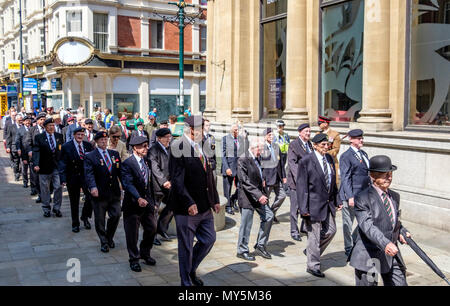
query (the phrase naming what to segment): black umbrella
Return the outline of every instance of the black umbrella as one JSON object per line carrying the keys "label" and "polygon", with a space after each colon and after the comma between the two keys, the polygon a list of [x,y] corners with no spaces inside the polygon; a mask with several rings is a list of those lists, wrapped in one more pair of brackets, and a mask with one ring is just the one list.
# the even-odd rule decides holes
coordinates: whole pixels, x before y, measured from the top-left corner
{"label": "black umbrella", "polygon": [[407,238],[406,235],[406,229],[403,228],[401,232],[401,233],[405,239],[408,244],[414,251],[431,269],[440,277],[447,282],[448,285],[450,285],[449,281],[444,274],[428,256],[416,243],[412,238]]}

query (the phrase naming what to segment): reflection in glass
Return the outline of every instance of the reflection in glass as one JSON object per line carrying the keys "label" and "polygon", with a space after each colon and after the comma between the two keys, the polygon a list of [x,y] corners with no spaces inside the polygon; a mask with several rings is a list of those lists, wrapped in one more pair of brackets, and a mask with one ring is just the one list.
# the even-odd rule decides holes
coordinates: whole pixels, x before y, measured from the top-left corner
{"label": "reflection in glass", "polygon": [[134,113],[139,112],[140,107],[139,104],[139,95],[129,94],[115,94],[113,95],[114,99],[114,105],[113,114],[117,115],[118,118],[121,118],[123,116],[127,117],[129,119],[133,118],[134,114]]}
{"label": "reflection in glass", "polygon": [[412,29],[411,32],[412,36],[411,81],[411,92],[410,119],[408,123],[418,125],[445,125],[450,126],[449,116],[450,94],[450,1],[446,0],[414,0],[413,11]]}
{"label": "reflection in glass", "polygon": [[364,0],[354,0],[337,5],[324,8],[322,13],[323,43],[322,60],[322,101],[321,114],[331,118],[333,121],[342,122],[356,121],[362,108],[362,87],[363,65],[363,41],[364,19]]}
{"label": "reflection in glass", "polygon": [[274,16],[282,14],[287,12],[287,0],[263,0],[263,4],[262,8],[263,12],[263,18],[271,17]]}
{"label": "reflection in glass", "polygon": [[[150,105],[149,109],[157,108],[157,122],[162,122],[160,121],[168,120],[170,115],[179,115],[179,109],[177,105],[178,96],[174,95],[150,95]],[[191,95],[185,95],[184,100],[184,109],[188,109],[191,105]]]}

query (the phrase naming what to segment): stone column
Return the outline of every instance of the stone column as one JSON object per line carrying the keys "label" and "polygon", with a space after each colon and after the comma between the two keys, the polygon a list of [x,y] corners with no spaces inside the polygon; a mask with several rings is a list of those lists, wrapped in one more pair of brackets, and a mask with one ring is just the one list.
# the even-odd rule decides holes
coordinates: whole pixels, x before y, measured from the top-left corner
{"label": "stone column", "polygon": [[206,67],[207,71],[206,84],[207,95],[206,102],[206,107],[204,112],[204,116],[212,121],[216,121],[216,111],[215,107],[216,103],[215,91],[217,90],[215,85],[216,71],[219,71],[220,68],[215,65],[216,60],[215,53],[215,34],[215,1],[208,1],[207,4],[208,15],[207,44],[207,50]]}
{"label": "stone column", "polygon": [[94,97],[93,92],[93,87],[94,79],[92,74],[89,74],[89,108],[88,117],[92,116],[93,112]]}
{"label": "stone column", "polygon": [[143,77],[139,79],[141,81],[139,93],[140,95],[140,108],[139,112],[141,113],[141,119],[142,117],[145,121],[148,115],[149,111],[150,100],[149,102],[150,96],[149,85],[149,81],[147,77]]}
{"label": "stone column", "polygon": [[72,76],[70,75],[68,75],[67,82],[68,80],[67,93],[68,103],[68,107],[72,108],[73,107],[72,94]]}
{"label": "stone column", "polygon": [[307,61],[307,1],[288,1],[287,34],[287,54],[286,99],[286,107],[283,118],[287,125],[298,125],[303,122],[309,122],[306,97]]}
{"label": "stone column", "polygon": [[200,80],[198,77],[194,77],[192,80],[191,95],[191,110],[194,115],[196,115],[200,114]]}
{"label": "stone column", "polygon": [[371,1],[365,1],[365,11],[364,32],[365,40],[364,38],[363,79],[363,107],[357,124],[351,124],[351,127],[358,127],[366,131],[388,131],[393,129],[392,111],[389,107],[390,90],[390,0],[373,0]]}

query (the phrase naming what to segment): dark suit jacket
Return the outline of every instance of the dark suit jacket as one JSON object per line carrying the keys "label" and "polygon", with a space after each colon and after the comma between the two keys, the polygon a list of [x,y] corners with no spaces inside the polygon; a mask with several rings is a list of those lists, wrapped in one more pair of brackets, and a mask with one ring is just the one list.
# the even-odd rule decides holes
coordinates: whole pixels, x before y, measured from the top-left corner
{"label": "dark suit jacket", "polygon": [[193,148],[184,135],[173,142],[171,146],[171,153],[169,161],[169,170],[172,186],[169,198],[169,206],[175,215],[188,215],[188,208],[196,203],[199,213],[203,213],[214,207],[214,205],[220,203],[219,197],[216,186],[212,170],[206,157],[206,172],[199,157],[195,157]]}
{"label": "dark suit jacket", "polygon": [[13,118],[9,117],[5,119],[5,121],[3,129],[3,139],[5,139],[6,141],[8,130],[8,128],[13,124],[12,119]]}
{"label": "dark suit jacket", "polygon": [[235,144],[234,137],[230,134],[227,135],[222,138],[222,167],[221,171],[223,176],[227,176],[226,172],[227,168],[232,170],[232,177],[235,177],[237,174],[237,166],[239,157],[246,153],[245,146],[245,140],[242,136],[238,136],[239,149]]}
{"label": "dark suit jacket", "polygon": [[313,153],[302,158],[299,166],[297,178],[297,189],[298,205],[301,215],[306,214],[310,214],[310,220],[313,222],[322,222],[326,220],[330,211],[334,217],[336,213],[336,207],[341,203],[338,203],[336,179],[336,173],[333,159],[330,155],[326,154],[326,157],[332,171],[330,187],[330,191],[327,190],[326,183],[323,171],[315,154]]}
{"label": "dark suit jacket", "polygon": [[[288,184],[291,190],[296,190],[296,186],[298,170],[299,165],[302,158],[308,154],[301,140],[298,138],[292,142],[289,146],[288,155]],[[311,152],[315,151],[314,150],[310,142],[308,142],[310,147]]]}
{"label": "dark suit jacket", "polygon": [[[368,265],[369,259],[376,259],[380,261],[380,265],[381,273],[386,273],[390,271],[393,261],[393,257],[386,255],[384,251],[388,243],[391,242],[397,245],[400,233],[403,227],[399,219],[400,209],[399,211],[400,199],[400,195],[392,190],[387,190],[395,208],[396,222],[395,227],[393,227],[382,201],[375,188],[371,186],[365,189],[355,196],[355,205],[354,209],[358,225],[357,230],[359,234],[355,242],[350,258],[350,265],[355,268],[362,271],[368,271],[373,267]],[[401,265],[405,266],[400,251],[396,256]]]}
{"label": "dark suit jacket", "polygon": [[16,152],[18,149],[16,145],[16,136],[19,129],[16,124],[10,124],[8,128],[6,140],[6,147],[10,149],[12,152]]}
{"label": "dark suit jacket", "polygon": [[99,198],[93,198],[102,201],[110,201],[121,197],[120,181],[121,177],[120,174],[121,160],[118,152],[107,149],[112,163],[112,171],[110,173],[99,151],[96,149],[87,154],[84,165],[85,169],[85,176],[86,184],[89,189],[97,188],[99,193]]}
{"label": "dark suit jacket", "polygon": [[266,186],[274,186],[282,182],[282,179],[286,178],[286,172],[284,167],[281,162],[280,155],[281,157],[281,151],[277,143],[272,143],[272,146],[276,160],[272,159],[271,153],[267,144],[265,144],[264,149],[261,155],[262,166],[263,170],[263,177],[266,182]]}
{"label": "dark suit jacket", "polygon": [[93,135],[92,140],[92,141],[87,138],[87,134],[88,132],[86,129],[85,134],[85,136],[83,140],[84,141],[90,142],[92,144],[94,142],[95,142],[93,137],[95,137],[95,135],[97,132],[97,130],[92,130],[94,131],[90,133]]}
{"label": "dark suit jacket", "polygon": [[169,164],[170,150],[170,145],[167,150],[168,154],[165,153],[163,149],[159,143],[155,144],[157,145],[152,146],[148,152],[148,158],[151,163],[153,190],[155,195],[162,197],[167,197],[169,192],[170,191],[163,187],[163,184],[170,180]]}
{"label": "dark suit jacket", "polygon": [[58,169],[58,164],[60,157],[61,150],[63,143],[63,138],[62,134],[54,133],[55,139],[56,140],[54,153],[51,150],[50,145],[47,138],[47,135],[44,131],[43,133],[36,135],[34,141],[32,159],[34,167],[39,166],[39,174],[49,175],[53,173],[53,171]]}
{"label": "dark suit jacket", "polygon": [[[25,126],[22,125],[18,131],[17,132],[15,140],[17,150],[21,150],[21,159],[24,160],[28,161],[29,160],[28,156],[28,152],[27,150],[25,141],[28,133]],[[31,128],[30,126],[29,131]]]}
{"label": "dark suit jacket", "polygon": [[120,124],[121,133],[122,131],[121,138],[120,140],[126,144],[128,143],[128,139],[130,136],[132,132],[132,131],[127,128],[127,126],[125,126],[125,130],[127,131],[127,136],[124,131],[124,127],[121,125]]}
{"label": "dark suit jacket", "polygon": [[[369,172],[366,164],[363,159],[362,161],[352,148],[350,148],[342,154],[339,164],[341,180],[341,184],[339,194],[341,201],[347,201],[372,184],[369,176]],[[369,160],[367,153],[361,150],[362,154]]]}
{"label": "dark suit jacket", "polygon": [[[152,180],[151,165],[149,161],[144,158],[144,161],[148,168],[148,183],[146,184],[139,165],[133,154],[122,164],[121,173],[123,188],[125,192],[122,206],[122,210],[125,217],[135,214],[137,215],[141,215],[147,211],[151,212],[155,212],[155,205],[154,196],[152,188]],[[143,198],[149,203],[147,207],[143,208],[138,205],[138,198]]]}
{"label": "dark suit jacket", "polygon": [[[59,162],[59,166],[60,178],[61,183],[75,184],[84,185],[85,181],[84,163],[84,159],[81,159],[78,153],[78,148],[72,140],[71,142],[65,143],[62,147],[61,154],[61,158]],[[83,147],[85,155],[94,150],[94,148],[89,142],[83,141]]]}
{"label": "dark suit jacket", "polygon": [[263,178],[258,168],[250,154],[246,154],[247,156],[239,158],[238,163],[238,177],[241,183],[239,187],[240,189],[238,195],[238,203],[241,208],[249,209],[260,208],[261,206],[259,200],[263,194],[267,196],[267,192],[265,187],[263,187]]}

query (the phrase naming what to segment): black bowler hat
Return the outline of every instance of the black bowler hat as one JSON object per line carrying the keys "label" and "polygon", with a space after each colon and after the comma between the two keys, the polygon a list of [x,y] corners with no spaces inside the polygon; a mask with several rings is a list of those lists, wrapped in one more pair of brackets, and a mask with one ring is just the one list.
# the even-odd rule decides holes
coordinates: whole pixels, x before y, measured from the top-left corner
{"label": "black bowler hat", "polygon": [[99,132],[97,132],[94,137],[94,141],[96,141],[102,138],[107,138],[108,136],[107,132],[101,131]]}
{"label": "black bowler hat", "polygon": [[397,166],[393,165],[392,164],[391,159],[387,156],[381,155],[377,155],[379,156],[375,156],[370,159],[370,167],[369,171],[372,172],[378,172],[383,173],[395,171],[397,170]]}
{"label": "black bowler hat", "polygon": [[141,121],[138,121],[136,124],[136,126],[140,126],[145,124]]}
{"label": "black bowler hat", "polygon": [[305,123],[303,124],[298,127],[298,131],[300,132],[305,129],[308,128],[310,128],[310,125],[307,123]]}
{"label": "black bowler hat", "polygon": [[361,137],[365,134],[364,133],[361,129],[354,129],[356,130],[352,130],[347,134],[351,137]]}
{"label": "black bowler hat", "polygon": [[161,128],[163,129],[158,129],[155,134],[156,134],[157,137],[163,137],[169,134],[171,134],[171,133],[170,129],[166,128]]}
{"label": "black bowler hat", "polygon": [[149,141],[147,137],[140,136],[136,136],[132,138],[130,142],[130,145],[133,146],[142,145],[140,144],[148,143]]}
{"label": "black bowler hat", "polygon": [[92,124],[93,126],[94,123],[92,119],[87,119],[86,121],[85,119],[85,124]]}
{"label": "black bowler hat", "polygon": [[316,144],[326,141],[328,141],[328,136],[326,134],[320,133],[316,135],[311,141]]}
{"label": "black bowler hat", "polygon": [[43,125],[44,127],[51,123],[55,124],[54,123],[54,119],[52,118],[48,118],[50,119],[45,120]]}
{"label": "black bowler hat", "polygon": [[266,136],[271,133],[273,132],[272,128],[266,128],[266,129],[263,134],[265,136]]}
{"label": "black bowler hat", "polygon": [[185,124],[189,125],[189,127],[194,128],[196,128],[203,127],[204,123],[204,119],[200,116],[190,116],[185,120]]}
{"label": "black bowler hat", "polygon": [[79,132],[83,132],[84,133],[85,132],[85,128],[79,127],[80,128],[76,128],[73,132],[73,136],[74,135]]}

